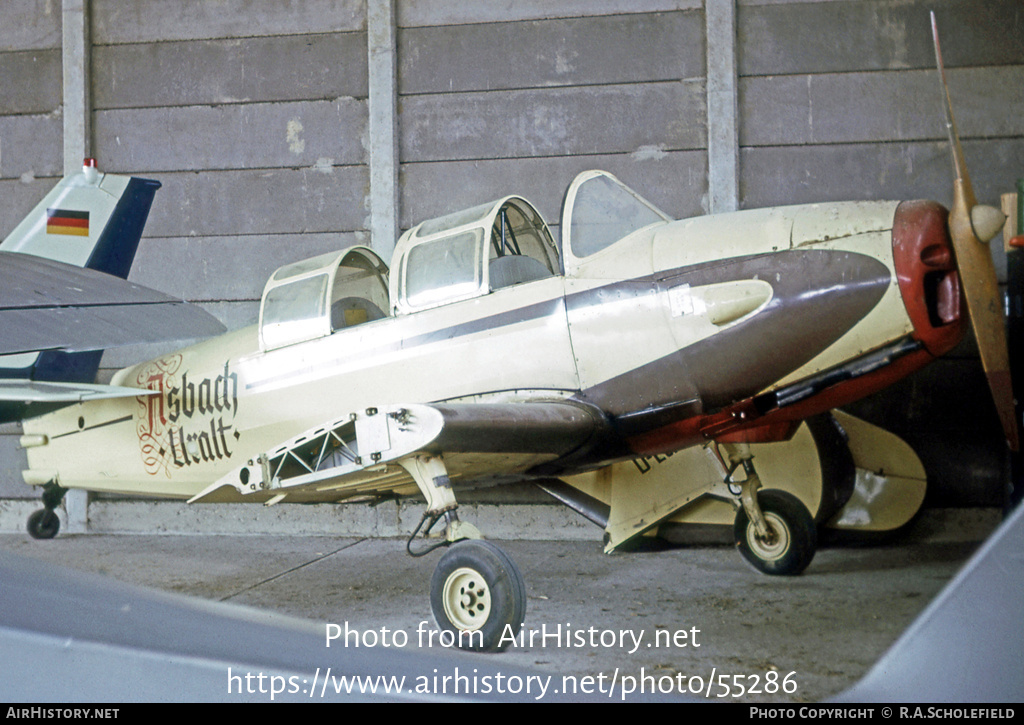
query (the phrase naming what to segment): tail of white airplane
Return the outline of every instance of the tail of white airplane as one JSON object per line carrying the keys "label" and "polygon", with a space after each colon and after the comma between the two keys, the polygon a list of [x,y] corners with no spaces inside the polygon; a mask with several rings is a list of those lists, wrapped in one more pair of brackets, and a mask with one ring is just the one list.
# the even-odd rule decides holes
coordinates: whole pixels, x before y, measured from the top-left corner
{"label": "tail of white airplane", "polygon": [[[0,244],[0,251],[25,253],[103,272],[127,279],[159,182],[138,178],[99,173],[94,159],[86,159],[81,173],[64,177],[31,212]],[[53,352],[0,356],[0,378],[21,378],[83,382],[91,382],[98,368],[101,351],[73,354]]]}

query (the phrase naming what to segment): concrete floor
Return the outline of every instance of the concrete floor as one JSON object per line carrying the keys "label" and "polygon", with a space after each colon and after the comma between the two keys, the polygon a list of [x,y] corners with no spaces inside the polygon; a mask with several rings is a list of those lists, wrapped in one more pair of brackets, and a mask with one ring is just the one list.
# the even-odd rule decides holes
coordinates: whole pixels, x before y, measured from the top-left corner
{"label": "concrete floor", "polygon": [[[741,701],[818,701],[837,695],[859,680],[974,551],[984,535],[966,541],[918,540],[868,547],[839,546],[820,550],[805,574],[794,578],[771,578],[753,571],[731,547],[665,548],[606,556],[595,542],[497,541],[521,567],[528,591],[526,631],[586,630],[584,647],[540,641],[486,657],[492,663],[564,674],[673,677],[673,683],[699,676],[706,682],[721,675],[735,676],[748,688],[788,677],[796,691],[744,693]],[[429,580],[440,553],[417,559],[406,556],[402,540],[283,536],[62,535],[53,541],[34,541],[23,535],[0,535],[0,549],[139,585],[258,608],[345,627],[379,646],[398,629],[407,634],[409,649],[429,650],[440,646],[419,641],[418,630],[435,631],[428,598]],[[677,637],[670,646],[655,646],[663,643],[667,633]]]}

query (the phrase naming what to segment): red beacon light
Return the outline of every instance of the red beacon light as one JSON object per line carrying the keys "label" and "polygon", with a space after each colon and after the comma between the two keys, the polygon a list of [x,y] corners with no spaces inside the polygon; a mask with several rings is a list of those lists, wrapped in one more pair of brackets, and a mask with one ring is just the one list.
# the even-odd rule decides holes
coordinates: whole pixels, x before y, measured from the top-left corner
{"label": "red beacon light", "polygon": [[96,158],[89,157],[84,159],[83,164],[83,173],[87,182],[93,184],[97,181],[99,174]]}

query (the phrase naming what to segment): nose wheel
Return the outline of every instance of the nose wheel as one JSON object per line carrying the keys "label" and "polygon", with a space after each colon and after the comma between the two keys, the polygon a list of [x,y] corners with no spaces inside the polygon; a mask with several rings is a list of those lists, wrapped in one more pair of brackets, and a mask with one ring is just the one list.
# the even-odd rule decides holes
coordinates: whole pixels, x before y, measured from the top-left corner
{"label": "nose wheel", "polygon": [[512,642],[512,637],[518,635],[525,618],[526,603],[525,586],[519,569],[503,550],[485,540],[462,540],[452,545],[439,561],[431,580],[431,606],[436,622],[441,629],[453,633],[460,648],[476,651],[502,651]]}
{"label": "nose wheel", "polygon": [[[734,522],[734,540],[743,558],[761,572],[772,575],[798,575],[809,565],[817,549],[817,529],[813,517],[801,500],[789,492],[775,489],[761,489],[760,479],[754,466],[750,446],[744,443],[725,443],[721,445],[726,451],[730,462],[727,466],[716,451],[714,457],[721,465],[730,493],[738,497],[739,504]],[[739,482],[733,481],[733,473],[742,466],[746,478]]]}
{"label": "nose wheel", "polygon": [[785,491],[766,489],[757,492],[757,499],[767,532],[763,535],[748,515],[744,507],[738,509],[734,525],[734,538],[741,555],[758,570],[771,575],[798,575],[809,565],[816,551],[816,527],[809,512],[799,499]]}

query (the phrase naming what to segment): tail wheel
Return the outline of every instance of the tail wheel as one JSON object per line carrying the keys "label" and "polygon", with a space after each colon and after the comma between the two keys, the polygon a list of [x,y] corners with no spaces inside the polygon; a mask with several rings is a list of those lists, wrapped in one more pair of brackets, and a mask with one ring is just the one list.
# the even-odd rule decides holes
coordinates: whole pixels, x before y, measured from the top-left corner
{"label": "tail wheel", "polygon": [[501,651],[511,642],[510,635],[518,635],[525,618],[526,603],[525,586],[518,568],[505,552],[489,542],[481,540],[463,540],[451,546],[438,563],[431,580],[431,605],[435,619],[440,628],[453,633],[460,648],[476,651]]}
{"label": "tail wheel", "polygon": [[758,536],[756,529],[743,508],[738,511],[734,525],[734,536],[736,544],[744,558],[758,570],[771,575],[798,575],[810,564],[816,551],[817,541],[817,531],[811,514],[799,499],[788,492],[772,489],[757,491],[758,503],[772,535],[765,539]]}
{"label": "tail wheel", "polygon": [[30,536],[35,539],[51,539],[56,536],[60,528],[60,520],[55,512],[47,508],[43,508],[32,513],[27,520],[27,530]]}

